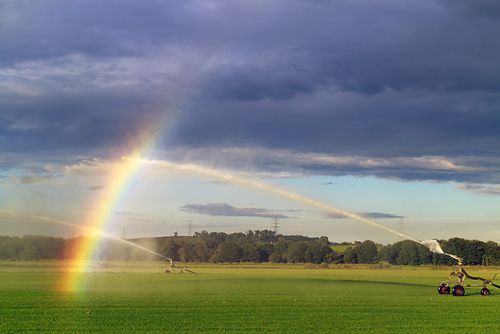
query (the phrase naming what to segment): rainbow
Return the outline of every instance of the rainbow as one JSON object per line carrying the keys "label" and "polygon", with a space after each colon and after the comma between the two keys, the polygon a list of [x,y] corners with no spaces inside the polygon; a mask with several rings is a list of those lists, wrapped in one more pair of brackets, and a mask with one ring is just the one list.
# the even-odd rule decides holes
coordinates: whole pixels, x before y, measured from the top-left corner
{"label": "rainbow", "polygon": [[[76,245],[72,251],[71,258],[66,269],[60,286],[62,291],[78,291],[82,289],[84,284],[83,273],[90,271],[93,258],[99,247],[103,235],[92,231],[104,231],[107,225],[111,220],[116,207],[121,201],[131,178],[141,164],[141,159],[128,159],[122,158],[111,165],[111,175],[103,186],[103,191],[100,191],[93,205],[89,215],[84,220],[84,229],[91,233],[79,239]],[[128,156],[139,158],[146,156],[152,148],[156,137],[157,132],[150,129],[143,132],[135,141],[137,146]]]}

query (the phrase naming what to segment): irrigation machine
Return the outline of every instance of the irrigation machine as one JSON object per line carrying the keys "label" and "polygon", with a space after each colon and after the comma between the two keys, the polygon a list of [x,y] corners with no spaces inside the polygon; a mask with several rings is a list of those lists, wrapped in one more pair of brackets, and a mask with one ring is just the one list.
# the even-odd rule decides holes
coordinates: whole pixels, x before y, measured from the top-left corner
{"label": "irrigation machine", "polygon": [[176,265],[175,264],[171,258],[166,258],[167,260],[167,264],[168,264],[164,271],[165,274],[176,273],[186,273],[197,274],[197,273],[185,267],[179,267]]}
{"label": "irrigation machine", "polygon": [[[490,285],[500,289],[500,285],[495,284],[493,281],[495,280],[496,274],[494,276],[491,280],[479,277],[475,277],[468,274],[464,267],[464,263],[462,258],[456,258],[458,262],[457,266],[450,274],[447,282],[443,282],[438,286],[438,290],[439,294],[450,294],[450,292],[455,296],[465,296],[465,287],[478,287],[482,288],[480,294],[484,296],[490,296],[490,291],[487,286]],[[478,284],[463,284],[466,278],[470,280],[483,282],[482,284],[478,282]],[[451,282],[456,280],[457,284],[450,290]]]}

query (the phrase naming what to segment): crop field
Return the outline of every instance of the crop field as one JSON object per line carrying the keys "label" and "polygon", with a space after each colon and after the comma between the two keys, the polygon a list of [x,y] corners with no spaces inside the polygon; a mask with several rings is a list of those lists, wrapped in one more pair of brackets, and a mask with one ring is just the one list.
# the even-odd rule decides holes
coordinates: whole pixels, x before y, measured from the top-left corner
{"label": "crop field", "polygon": [[[298,332],[331,333],[449,333],[459,331],[466,333],[498,333],[500,328],[500,291],[493,291],[490,297],[479,296],[479,289],[468,288],[464,297],[437,294],[437,284],[447,278],[450,268],[434,268],[396,267],[380,269],[359,266],[320,268],[306,268],[302,265],[196,265],[191,267],[197,274],[180,273],[163,275],[161,263],[107,263],[96,272],[85,274],[85,285],[79,293],[62,292],[57,290],[63,266],[58,262],[0,262],[0,333],[161,333],[174,332],[179,333],[222,332],[259,333],[272,332],[291,333]],[[491,277],[497,269],[470,268],[470,273]]]}

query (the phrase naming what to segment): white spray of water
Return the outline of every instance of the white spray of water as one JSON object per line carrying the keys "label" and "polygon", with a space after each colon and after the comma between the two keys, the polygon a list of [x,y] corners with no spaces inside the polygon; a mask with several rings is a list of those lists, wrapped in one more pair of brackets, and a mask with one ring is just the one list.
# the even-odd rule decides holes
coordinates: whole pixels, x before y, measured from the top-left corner
{"label": "white spray of water", "polygon": [[234,184],[253,188],[261,190],[314,207],[318,208],[324,211],[341,215],[348,218],[355,220],[364,224],[373,226],[396,235],[404,239],[411,240],[428,248],[431,252],[446,255],[458,260],[456,255],[445,253],[441,248],[437,240],[430,240],[422,241],[385,226],[359,215],[330,205],[293,192],[288,191],[265,183],[235,175],[215,169],[203,166],[192,164],[179,164],[164,160],[149,160],[140,158],[124,157],[125,160],[136,159],[142,163],[165,168],[172,169],[195,174],[207,177],[213,177]]}
{"label": "white spray of water", "polygon": [[447,253],[443,251],[438,241],[436,240],[423,240],[425,241],[420,241],[419,243],[427,247],[431,252],[439,254],[443,254],[453,258],[458,261],[462,261],[461,260],[457,255]]}
{"label": "white spray of water", "polygon": [[32,214],[22,213],[10,210],[0,209],[0,212],[12,216],[41,221],[47,222],[48,223],[61,225],[73,228],[75,228],[91,235],[97,235],[101,237],[119,242],[136,248],[155,255],[167,260],[170,261],[171,259],[152,250],[132,242],[115,236],[96,229],[94,229],[79,225],[68,221],[42,215],[38,215]]}

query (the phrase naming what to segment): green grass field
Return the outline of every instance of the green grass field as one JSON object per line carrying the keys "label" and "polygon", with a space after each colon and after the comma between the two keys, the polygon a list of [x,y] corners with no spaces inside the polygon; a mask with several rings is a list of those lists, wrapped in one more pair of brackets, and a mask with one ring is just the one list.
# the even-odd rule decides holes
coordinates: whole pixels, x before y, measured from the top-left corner
{"label": "green grass field", "polygon": [[[199,274],[162,274],[162,264],[147,263],[109,264],[103,267],[100,272],[85,274],[86,288],[79,293],[62,293],[55,290],[61,275],[61,262],[0,262],[0,333],[103,333],[229,332],[252,333],[274,332],[289,333],[299,332],[344,333],[449,333],[459,331],[466,333],[498,333],[500,329],[500,291],[493,291],[490,297],[479,296],[479,289],[467,289],[467,296],[459,297],[437,295],[436,284],[446,278],[450,268],[412,268],[370,269],[366,267],[307,269],[300,265],[241,265],[229,266],[199,265],[192,268]],[[492,277],[495,269],[470,268],[471,273]]]}
{"label": "green grass field", "polygon": [[356,245],[334,245],[330,247],[332,248],[331,249],[335,251],[336,253],[343,254],[347,248],[351,247],[351,248],[355,246]]}

